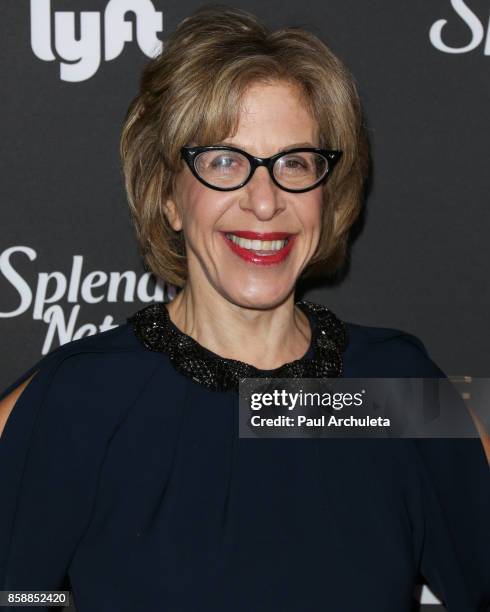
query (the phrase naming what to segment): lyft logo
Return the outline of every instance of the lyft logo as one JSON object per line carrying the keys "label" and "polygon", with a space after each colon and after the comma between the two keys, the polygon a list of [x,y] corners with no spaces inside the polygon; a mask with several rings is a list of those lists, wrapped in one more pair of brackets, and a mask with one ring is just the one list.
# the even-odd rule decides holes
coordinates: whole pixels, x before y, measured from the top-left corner
{"label": "lyft logo", "polygon": [[[133,24],[126,19],[128,11],[135,15],[135,28],[136,40],[142,52],[150,58],[161,52],[162,44],[156,34],[163,31],[163,13],[155,10],[151,0],[108,0],[103,16],[100,11],[83,11],[78,14],[80,33],[76,34],[76,14],[71,11],[52,11],[51,0],[30,0],[31,34],[31,44],[34,54],[40,59],[46,61],[60,60],[60,77],[63,81],[78,82],[90,79],[97,71],[103,58],[107,62],[118,57],[123,50],[125,43],[133,40]],[[102,56],[102,43],[104,47]]]}
{"label": "lyft logo", "polygon": [[[478,17],[466,4],[463,0],[450,0],[450,4],[457,15],[465,24],[469,30],[471,35],[471,39],[466,45],[457,47],[450,46],[443,41],[442,36],[443,30],[448,22],[446,19],[440,19],[433,23],[430,29],[429,35],[432,45],[438,50],[446,53],[457,54],[466,53],[474,50],[480,45],[485,37],[485,30],[484,26]],[[483,51],[484,55],[490,55],[490,21],[487,27],[486,38]]]}

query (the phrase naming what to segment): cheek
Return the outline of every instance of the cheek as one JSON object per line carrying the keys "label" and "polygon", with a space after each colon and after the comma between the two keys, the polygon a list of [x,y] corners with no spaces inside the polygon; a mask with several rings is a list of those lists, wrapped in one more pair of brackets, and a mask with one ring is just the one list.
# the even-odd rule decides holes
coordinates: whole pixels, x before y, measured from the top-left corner
{"label": "cheek", "polygon": [[199,226],[202,222],[207,209],[206,196],[207,195],[204,191],[204,186],[199,184],[197,181],[192,181],[187,184],[185,189],[182,190],[181,195],[182,208],[184,229],[188,232],[195,226]]}
{"label": "cheek", "polygon": [[312,195],[300,203],[299,209],[303,225],[309,234],[315,235],[320,233],[322,219],[323,203],[323,198],[321,193]]}
{"label": "cheek", "polygon": [[198,183],[189,187],[183,195],[183,200],[185,203],[183,207],[183,223],[185,235],[192,241],[199,240],[199,236],[208,235],[212,231],[224,209],[224,205],[220,204],[218,191],[215,195],[215,192]]}

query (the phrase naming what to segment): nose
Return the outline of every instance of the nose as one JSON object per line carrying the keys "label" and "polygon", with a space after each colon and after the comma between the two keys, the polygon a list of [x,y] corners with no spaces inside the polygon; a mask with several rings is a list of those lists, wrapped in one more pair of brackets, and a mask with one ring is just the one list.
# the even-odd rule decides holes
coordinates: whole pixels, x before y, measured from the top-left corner
{"label": "nose", "polygon": [[257,218],[264,221],[270,219],[276,215],[279,211],[284,209],[285,205],[284,198],[280,188],[275,185],[266,167],[262,166],[255,169],[254,174],[244,188],[244,196],[240,204],[242,209],[253,211]]}

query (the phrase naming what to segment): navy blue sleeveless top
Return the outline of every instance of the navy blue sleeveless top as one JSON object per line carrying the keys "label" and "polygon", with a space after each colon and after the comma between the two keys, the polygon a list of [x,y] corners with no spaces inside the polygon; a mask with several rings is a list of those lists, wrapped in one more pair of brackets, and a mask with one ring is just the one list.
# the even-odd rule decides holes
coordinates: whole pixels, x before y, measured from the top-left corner
{"label": "navy blue sleeveless top", "polygon": [[[118,328],[63,345],[40,360],[6,389],[0,399],[34,373],[38,372],[16,403],[0,439],[0,590],[71,590],[78,612],[388,612],[411,611],[414,587],[424,579],[451,612],[490,610],[490,473],[481,442],[476,439],[246,439],[238,437],[238,395],[223,372],[230,364],[213,369],[219,356],[195,346],[172,324],[166,328],[167,344],[162,344],[162,319],[141,327],[133,316]],[[286,370],[293,375],[310,375],[313,367],[350,377],[444,377],[417,337],[398,330],[319,320],[321,309],[306,311],[312,328],[312,342],[306,354]],[[236,371],[248,365],[237,362]],[[174,341],[181,342],[176,355]]]}

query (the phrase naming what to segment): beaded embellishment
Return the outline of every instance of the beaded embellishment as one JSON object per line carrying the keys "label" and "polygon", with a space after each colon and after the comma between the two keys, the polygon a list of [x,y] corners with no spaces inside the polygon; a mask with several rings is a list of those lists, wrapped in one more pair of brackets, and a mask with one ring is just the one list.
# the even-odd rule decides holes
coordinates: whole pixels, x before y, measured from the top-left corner
{"label": "beaded embellishment", "polygon": [[172,323],[167,309],[162,302],[153,303],[138,311],[126,320],[132,325],[137,337],[146,348],[152,351],[166,353],[176,370],[208,388],[215,391],[239,390],[239,380],[246,378],[272,377],[285,378],[308,378],[341,377],[343,370],[342,355],[347,343],[347,336],[344,323],[335,316],[326,306],[303,300],[296,303],[310,319],[314,318],[312,345],[314,352],[313,358],[302,358],[283,365],[273,370],[260,370],[250,364],[208,353],[196,340],[181,331]]}

